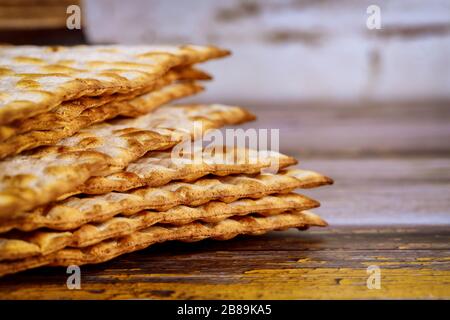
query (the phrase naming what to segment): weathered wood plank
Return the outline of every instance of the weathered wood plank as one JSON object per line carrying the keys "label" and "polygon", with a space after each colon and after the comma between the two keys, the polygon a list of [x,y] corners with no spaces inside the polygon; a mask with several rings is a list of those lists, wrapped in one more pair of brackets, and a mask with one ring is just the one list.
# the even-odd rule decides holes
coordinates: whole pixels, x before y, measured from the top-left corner
{"label": "weathered wood plank", "polygon": [[323,216],[332,225],[340,224],[361,225],[436,225],[441,224],[450,225],[450,158],[405,157],[389,158],[344,158],[330,159],[302,157],[301,153],[297,157],[300,161],[299,167],[316,170],[330,176],[335,180],[335,184],[330,187],[300,191],[305,194],[319,200],[322,206],[314,211]]}
{"label": "weathered wood plank", "polygon": [[[206,241],[192,244],[180,243],[161,244],[99,265],[82,267],[82,290],[68,290],[65,284],[67,275],[64,268],[44,268],[6,277],[0,280],[0,299],[57,298],[73,299],[88,298],[158,298],[162,299],[193,298],[227,298],[231,299],[250,298],[286,299],[317,298],[450,298],[450,227],[366,228],[344,227],[321,230],[317,229],[304,232],[280,232],[258,237],[242,237],[226,242]],[[368,290],[366,283],[368,276],[366,268],[374,264],[381,268],[381,290]]]}
{"label": "weathered wood plank", "polygon": [[[371,102],[346,104],[337,102],[319,103],[310,103],[268,102],[264,103],[242,101],[241,105],[248,107],[258,116],[257,121],[247,124],[245,128],[271,128],[280,129],[280,149],[287,153],[301,153],[305,155],[318,155],[330,157],[354,156],[422,156],[450,155],[450,101],[434,102],[402,102],[379,103]],[[230,99],[229,103],[236,103],[240,102]],[[201,96],[194,99],[201,100]]]}

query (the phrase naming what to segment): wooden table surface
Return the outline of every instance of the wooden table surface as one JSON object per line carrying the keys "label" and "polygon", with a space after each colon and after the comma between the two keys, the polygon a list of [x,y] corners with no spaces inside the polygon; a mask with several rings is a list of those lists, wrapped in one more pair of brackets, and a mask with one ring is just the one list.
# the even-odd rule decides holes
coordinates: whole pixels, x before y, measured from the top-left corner
{"label": "wooden table surface", "polygon": [[[229,241],[205,241],[193,244],[183,243],[168,243],[154,246],[96,266],[81,267],[81,290],[68,290],[66,286],[66,268],[44,268],[6,277],[0,280],[0,299],[120,299],[141,298],[164,299],[279,299],[426,298],[450,298],[450,232],[448,227],[428,227],[403,228],[343,227],[319,230],[278,232],[256,237],[239,237]],[[367,289],[368,266],[378,266],[381,271],[381,289]]]}
{"label": "wooden table surface", "polygon": [[[260,119],[247,127],[280,128],[281,150],[300,159],[300,167],[319,171],[333,177],[336,182],[333,186],[309,190],[304,193],[320,201],[323,205],[315,211],[327,219],[331,227],[304,231],[274,232],[260,237],[240,237],[226,242],[206,241],[195,243],[164,243],[96,266],[83,266],[81,270],[81,290],[68,290],[66,286],[67,275],[65,268],[44,268],[0,278],[0,298],[7,299],[59,298],[70,299],[127,298],[185,299],[222,298],[233,299],[388,298],[450,298],[450,104],[444,102],[399,104],[293,104],[248,104]],[[368,266],[378,266],[381,271],[381,289],[367,289]]]}

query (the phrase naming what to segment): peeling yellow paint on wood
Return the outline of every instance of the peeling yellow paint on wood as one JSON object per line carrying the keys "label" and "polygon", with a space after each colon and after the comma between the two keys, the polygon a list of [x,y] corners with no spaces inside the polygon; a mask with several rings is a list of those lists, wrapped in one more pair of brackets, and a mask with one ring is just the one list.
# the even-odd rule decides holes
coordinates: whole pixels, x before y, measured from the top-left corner
{"label": "peeling yellow paint on wood", "polygon": [[[403,298],[450,298],[450,271],[423,269],[418,270],[405,268],[381,270],[381,289],[368,289],[366,283],[368,276],[365,269],[339,268],[298,268],[294,269],[260,269],[250,270],[238,277],[227,283],[208,284],[193,282],[184,283],[179,281],[175,283],[169,282],[123,282],[112,279],[115,283],[106,283],[86,284],[82,285],[82,290],[63,290],[58,286],[42,286],[13,289],[9,292],[0,294],[0,298],[43,298],[47,299],[66,298],[75,299],[79,298],[96,299],[128,299],[133,298],[192,299],[206,298],[215,299],[342,299],[390,298],[394,299]],[[150,274],[139,276],[155,279],[162,275]],[[163,275],[172,277],[176,275]]]}
{"label": "peeling yellow paint on wood", "polygon": [[415,259],[415,261],[404,261],[406,260],[398,261],[392,261],[393,259],[380,259],[382,260],[392,260],[390,261],[385,261],[367,262],[363,262],[360,264],[367,266],[371,265],[386,266],[428,266],[437,264],[442,263],[440,264],[445,263],[446,264],[449,260],[450,262],[450,257],[420,257]]}
{"label": "peeling yellow paint on wood", "polygon": [[450,257],[443,257],[439,258],[433,257],[420,257],[415,259],[418,261],[437,261],[435,262],[444,261],[450,261]]}
{"label": "peeling yellow paint on wood", "polygon": [[393,260],[393,258],[380,256],[375,256],[374,259],[379,260]]}
{"label": "peeling yellow paint on wood", "polygon": [[[423,229],[404,233],[402,243],[393,243],[392,239],[398,238],[397,231],[384,230],[379,232],[358,233],[358,241],[353,230],[335,230],[330,231],[318,231],[314,237],[298,237],[299,243],[292,238],[277,237],[268,245],[267,238],[249,241],[247,249],[236,250],[236,241],[227,252],[222,245],[218,245],[219,250],[215,250],[212,244],[205,249],[194,249],[188,253],[184,249],[173,253],[170,246],[165,246],[164,251],[171,251],[171,255],[156,255],[152,257],[142,253],[125,257],[118,261],[107,264],[82,268],[81,290],[67,290],[65,269],[55,269],[55,273],[26,273],[0,279],[0,299],[133,299],[137,298],[166,299],[377,299],[450,298],[450,235],[446,229]],[[367,282],[369,275],[366,268],[370,265],[381,267],[381,289],[368,289]],[[308,245],[314,250],[297,250]],[[408,247],[408,250],[397,250],[398,246]],[[436,234],[442,237],[436,241]]]}

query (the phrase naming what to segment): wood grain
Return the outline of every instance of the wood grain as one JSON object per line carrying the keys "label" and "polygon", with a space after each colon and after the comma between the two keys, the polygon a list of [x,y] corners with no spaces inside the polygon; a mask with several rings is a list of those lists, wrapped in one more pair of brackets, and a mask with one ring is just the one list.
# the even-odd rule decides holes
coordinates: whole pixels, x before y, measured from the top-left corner
{"label": "wood grain", "polygon": [[321,157],[304,157],[297,155],[300,162],[298,167],[312,169],[334,178],[335,184],[330,187],[302,191],[302,193],[320,201],[322,206],[315,210],[332,225],[436,225],[441,224],[450,226],[450,158],[438,156],[434,157],[409,156],[361,158],[355,157],[346,157],[333,159]]}
{"label": "wood grain", "polygon": [[[67,275],[64,268],[44,268],[6,277],[0,280],[0,299],[120,299],[141,298],[174,299],[293,299],[412,298],[450,298],[450,229],[446,227],[375,228],[342,227],[321,230],[277,232],[258,237],[241,237],[225,242],[207,241],[192,244],[180,243],[161,244],[99,265],[82,267],[81,290],[68,290],[66,286]],[[366,270],[371,264],[381,267],[381,289],[368,289],[366,283],[368,276]]]}
{"label": "wood grain", "polygon": [[62,0],[58,1],[50,0],[40,0],[42,1],[29,0],[11,1],[8,0],[0,2],[0,30],[25,30],[48,29],[62,29],[66,28],[66,21],[69,16],[66,12],[67,8],[71,5],[81,5],[79,0]]}
{"label": "wood grain", "polygon": [[366,101],[345,103],[341,102],[265,102],[239,101],[241,105],[249,108],[258,118],[257,122],[246,124],[245,127],[258,128],[275,128],[280,130],[280,147],[283,152],[294,154],[299,154],[301,159],[307,156],[321,156],[333,159],[337,157],[377,157],[403,157],[416,156],[420,157],[441,156],[450,157],[450,101],[415,101],[381,102]]}

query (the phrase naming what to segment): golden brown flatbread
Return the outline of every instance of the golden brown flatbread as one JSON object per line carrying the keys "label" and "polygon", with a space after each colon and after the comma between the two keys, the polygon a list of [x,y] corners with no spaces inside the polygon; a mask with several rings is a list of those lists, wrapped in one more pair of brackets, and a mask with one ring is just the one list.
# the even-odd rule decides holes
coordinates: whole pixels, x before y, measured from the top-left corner
{"label": "golden brown flatbread", "polygon": [[44,227],[59,230],[71,230],[89,222],[104,221],[118,214],[129,215],[145,210],[154,210],[165,211],[177,205],[197,206],[215,200],[226,202],[232,202],[241,198],[260,198],[267,195],[278,193],[288,193],[297,188],[310,188],[332,183],[331,179],[313,171],[299,170],[289,170],[275,175],[269,174],[264,174],[253,176],[239,175],[211,178],[203,178],[190,183],[180,182],[173,182],[157,188],[145,187],[122,193],[113,192],[106,194],[86,197],[82,195],[70,197],[62,201],[38,208],[32,211],[19,214],[1,221],[0,226],[0,231],[5,232],[15,228],[24,231],[29,231]]}
{"label": "golden brown flatbread", "polygon": [[67,247],[86,247],[114,237],[121,237],[156,224],[183,225],[197,220],[210,223],[215,223],[232,216],[240,216],[255,213],[265,216],[275,215],[290,210],[306,210],[320,206],[317,201],[295,193],[290,193],[274,196],[268,196],[258,199],[243,199],[230,203],[214,201],[195,207],[180,205],[163,212],[153,211],[142,211],[133,215],[125,216],[117,216],[100,223],[88,223],[75,230],[67,231],[52,231],[43,229],[30,232],[11,232],[0,236],[0,260],[13,260],[26,258],[31,256],[46,255]]}
{"label": "golden brown flatbread", "polygon": [[267,217],[239,216],[226,219],[217,223],[210,223],[194,222],[179,226],[156,225],[149,228],[138,231],[126,236],[107,240],[85,248],[67,248],[48,255],[34,257],[13,261],[0,262],[0,276],[46,265],[57,266],[62,266],[92,264],[104,262],[123,254],[143,249],[156,243],[175,240],[186,241],[197,241],[208,238],[220,240],[226,240],[241,234],[259,235],[274,230],[282,230],[295,227],[303,230],[311,226],[327,226],[326,222],[318,216],[308,211],[285,213]]}
{"label": "golden brown flatbread", "polygon": [[31,154],[17,156],[8,158],[0,162],[0,218],[10,217],[43,204],[53,201],[63,194],[71,192],[77,188],[90,177],[105,175],[120,171],[147,152],[153,150],[163,150],[171,147],[188,137],[200,137],[207,129],[216,128],[226,125],[241,123],[255,118],[242,108],[219,105],[182,105],[180,106],[165,106],[152,113],[135,118],[118,120],[98,124],[82,130],[73,136],[63,139],[53,146],[41,148]]}
{"label": "golden brown flatbread", "polygon": [[54,47],[36,46],[18,46],[2,45],[0,49],[0,125],[7,124],[19,119],[25,119],[54,109],[64,101],[76,99],[85,96],[109,95],[115,93],[125,93],[148,86],[163,75],[171,68],[183,65],[188,65],[228,55],[229,51],[210,46],[92,46]]}

